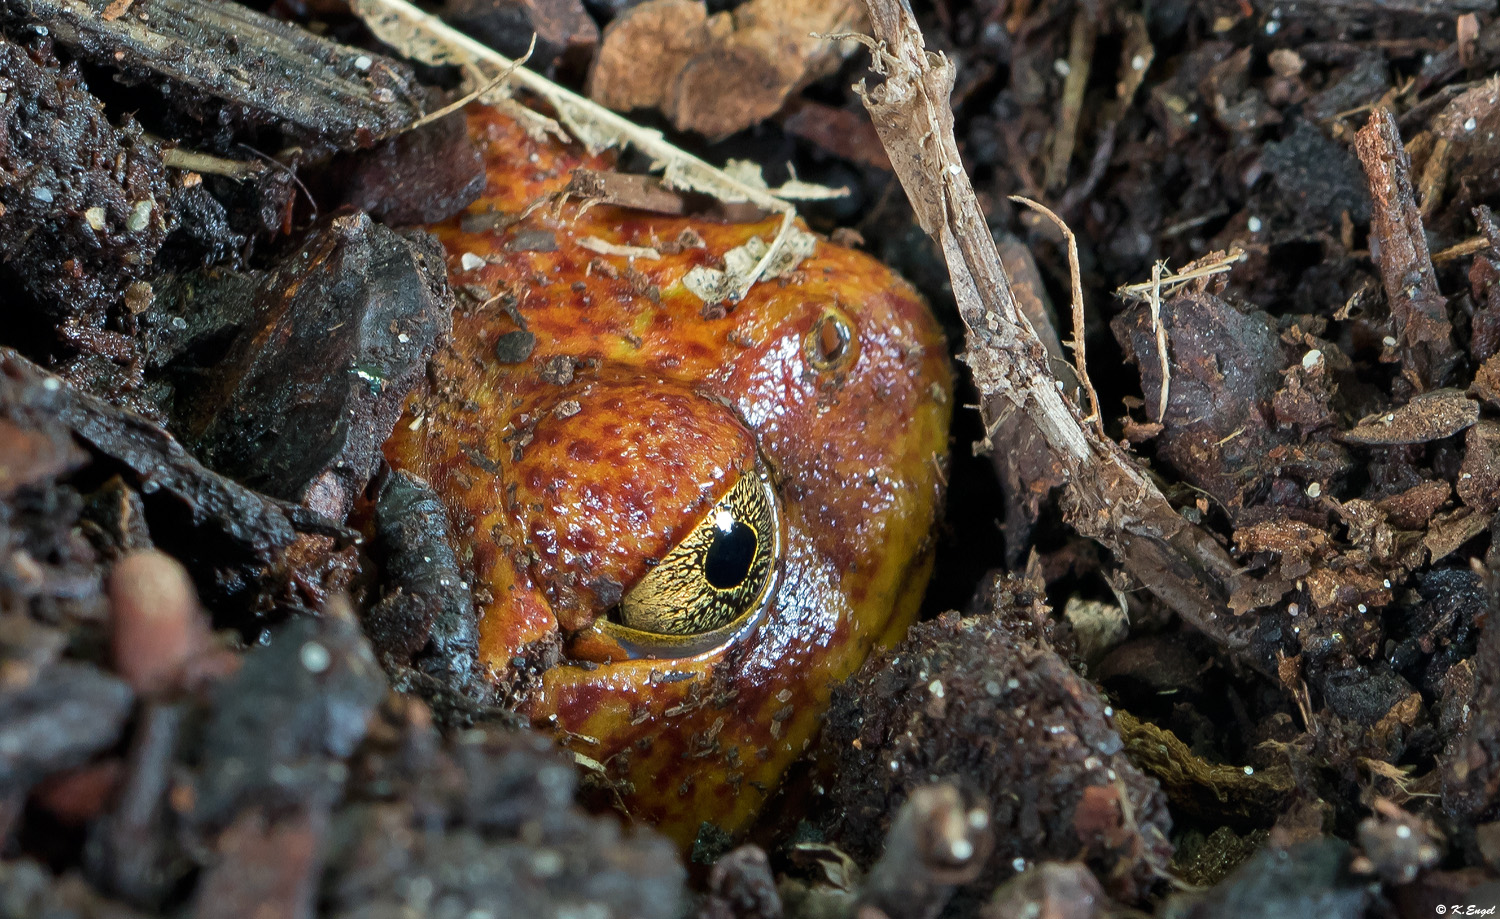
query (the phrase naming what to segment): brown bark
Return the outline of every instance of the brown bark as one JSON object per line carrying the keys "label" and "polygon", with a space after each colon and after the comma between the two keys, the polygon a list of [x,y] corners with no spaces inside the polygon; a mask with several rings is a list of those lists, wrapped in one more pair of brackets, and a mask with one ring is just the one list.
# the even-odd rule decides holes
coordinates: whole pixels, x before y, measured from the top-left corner
{"label": "brown bark", "polygon": [[1426,239],[1421,212],[1416,201],[1411,178],[1411,164],[1401,142],[1395,119],[1389,111],[1379,108],[1356,136],[1355,148],[1368,176],[1372,200],[1371,236],[1391,314],[1394,336],[1405,377],[1421,392],[1441,385],[1458,358],[1444,297],[1440,293]]}
{"label": "brown bark", "polygon": [[420,118],[420,99],[408,65],[316,36],[294,24],[276,20],[240,5],[209,0],[154,0],[147,6],[122,9],[106,0],[0,0],[0,19],[45,25],[58,42],[76,55],[96,63],[129,70],[135,67],[160,76],[174,84],[245,109],[253,119],[279,124],[291,133],[347,149],[369,146],[375,139],[394,135]]}

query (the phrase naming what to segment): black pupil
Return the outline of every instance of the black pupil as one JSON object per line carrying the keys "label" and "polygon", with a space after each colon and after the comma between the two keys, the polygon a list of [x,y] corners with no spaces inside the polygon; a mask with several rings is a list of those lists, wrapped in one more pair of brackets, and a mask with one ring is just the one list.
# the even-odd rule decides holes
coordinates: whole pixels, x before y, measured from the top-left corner
{"label": "black pupil", "polygon": [[728,589],[740,585],[749,573],[755,555],[756,539],[754,531],[743,523],[736,520],[728,531],[716,528],[714,538],[705,555],[705,577],[715,589]]}

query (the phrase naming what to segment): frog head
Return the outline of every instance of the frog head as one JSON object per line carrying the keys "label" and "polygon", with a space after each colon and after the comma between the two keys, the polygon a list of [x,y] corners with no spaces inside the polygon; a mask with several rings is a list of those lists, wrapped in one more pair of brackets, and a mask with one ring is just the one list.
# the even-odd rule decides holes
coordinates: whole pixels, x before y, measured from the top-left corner
{"label": "frog head", "polygon": [[434,229],[450,254],[450,279],[467,301],[455,315],[453,342],[434,360],[429,388],[415,395],[385,452],[392,465],[426,477],[447,504],[477,596],[481,664],[519,709],[605,773],[627,812],[688,843],[705,820],[733,833],[746,827],[816,735],[833,683],[850,675],[877,644],[898,640],[913,618],[931,566],[931,532],[942,491],[952,384],[942,333],[915,291],[872,257],[811,236],[799,260],[733,302],[709,302],[690,280],[694,271],[716,271],[776,237],[779,219],[738,222],[649,213],[556,198],[575,169],[608,164],[555,140],[532,137],[502,114],[479,108],[469,126],[488,156],[489,187],[468,213]]}

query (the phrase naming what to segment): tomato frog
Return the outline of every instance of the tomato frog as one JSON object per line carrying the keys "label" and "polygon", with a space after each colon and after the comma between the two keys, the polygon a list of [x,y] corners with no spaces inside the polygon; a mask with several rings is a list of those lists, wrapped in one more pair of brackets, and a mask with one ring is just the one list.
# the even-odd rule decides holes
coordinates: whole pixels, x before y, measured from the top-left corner
{"label": "tomato frog", "polygon": [[706,820],[731,833],[744,830],[817,734],[833,682],[851,675],[875,645],[898,641],[913,619],[932,566],[933,526],[944,483],[952,382],[943,336],[913,288],[873,258],[801,231],[800,261],[754,284],[738,302],[718,302],[697,283],[772,242],[781,217],[737,222],[628,209],[562,194],[577,170],[609,170],[610,159],[530,134],[506,114],[472,105],[468,128],[487,159],[487,187],[467,212],[432,229],[447,249],[451,284],[460,294],[451,343],[434,358],[426,387],[412,396],[385,453],[392,467],[426,479],[447,506],[462,563],[476,591],[480,666],[521,712],[607,772],[627,812],[687,844]]}

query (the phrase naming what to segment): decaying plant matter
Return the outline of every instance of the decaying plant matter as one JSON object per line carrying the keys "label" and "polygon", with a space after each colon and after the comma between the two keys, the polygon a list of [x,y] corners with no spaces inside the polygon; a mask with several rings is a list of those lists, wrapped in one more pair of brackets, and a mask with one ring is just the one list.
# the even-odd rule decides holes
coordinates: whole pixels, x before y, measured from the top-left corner
{"label": "decaying plant matter", "polygon": [[[921,224],[940,244],[969,337],[965,357],[979,390],[985,427],[991,432],[1017,412],[1040,434],[1063,484],[1063,505],[1070,524],[1114,551],[1126,569],[1179,614],[1232,653],[1242,654],[1248,643],[1227,617],[1227,602],[1236,585],[1235,564],[1211,537],[1179,516],[1139,467],[1115,444],[1084,424],[1079,407],[1068,400],[1049,366],[1046,349],[1013,297],[1009,280],[958,153],[949,101],[954,79],[951,66],[942,56],[929,53],[910,8],[900,0],[868,0],[874,40],[870,47],[882,84],[864,91],[866,105]],[[1270,662],[1244,657],[1245,665],[1269,670]]]}
{"label": "decaying plant matter", "polygon": [[[1500,224],[1500,19],[1483,0],[1196,3],[1189,0],[870,0],[870,55],[805,33],[866,30],[857,0],[452,0],[430,15],[400,1],[0,0],[0,766],[0,916],[523,914],[721,919],[996,919],[1026,916],[1432,916],[1435,903],[1488,906],[1500,861]],[[957,447],[977,441],[986,458],[921,453],[948,490],[947,529],[900,535],[935,551],[935,589],[910,632],[832,690],[827,716],[794,694],[697,693],[679,659],[631,659],[688,731],[657,733],[645,705],[623,713],[635,768],[586,727],[554,749],[495,693],[497,669],[530,678],[558,643],[487,657],[474,607],[503,601],[470,550],[489,541],[525,555],[537,543],[458,518],[422,474],[386,469],[392,425],[414,438],[443,413],[407,411],[427,388],[467,425],[447,465],[460,489],[501,479],[481,402],[517,394],[489,378],[471,399],[447,368],[533,362],[550,401],[499,442],[513,458],[565,420],[599,417],[578,393],[607,368],[590,347],[657,344],[662,377],[693,359],[716,371],[768,341],[738,327],[766,297],[808,307],[811,282],[848,318],[849,249],[863,248],[911,279],[973,373],[955,393]],[[808,451],[838,454],[835,417],[863,385],[890,413],[863,430],[891,442],[908,373],[860,378],[837,322],[788,327],[787,364],[824,422]],[[679,820],[691,855],[605,811],[633,812],[624,776],[680,803],[720,765],[725,795],[766,807],[747,835]],[[783,784],[733,761],[733,716],[747,717],[798,761]],[[608,682],[599,660],[569,658],[570,680]],[[577,296],[579,319],[539,311],[539,298]],[[839,529],[858,540],[877,515],[848,512]],[[497,336],[454,352],[446,340],[476,328]],[[520,151],[514,170],[490,171],[486,157]],[[581,583],[609,596],[634,575]],[[909,339],[884,352],[911,367]]]}

